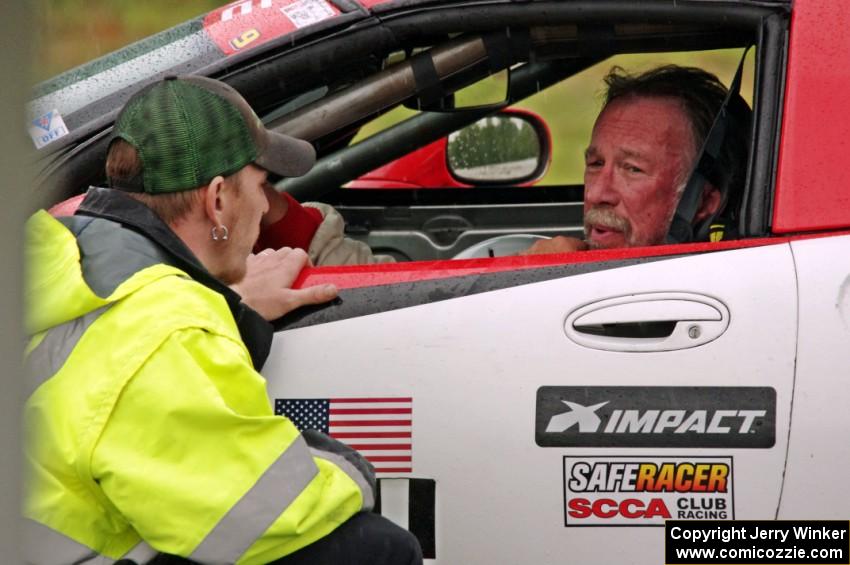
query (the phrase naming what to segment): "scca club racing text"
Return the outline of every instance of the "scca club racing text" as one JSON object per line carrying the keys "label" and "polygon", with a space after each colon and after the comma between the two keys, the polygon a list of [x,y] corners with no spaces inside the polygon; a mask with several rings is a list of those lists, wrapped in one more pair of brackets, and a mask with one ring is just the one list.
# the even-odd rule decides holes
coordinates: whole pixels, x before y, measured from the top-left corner
{"label": "scca club racing text", "polygon": [[[705,494],[727,494],[730,467],[725,463],[709,462],[674,462],[657,464],[650,462],[577,462],[572,467],[567,486],[570,493],[612,493],[612,496],[569,497],[567,514],[574,519],[623,517],[628,519],[649,518],[672,519],[727,519],[731,518],[725,497],[706,497]],[[645,493],[676,493],[700,495],[675,497],[674,508],[670,507],[671,499],[669,495],[646,499]],[[628,493],[640,493],[642,497],[623,497]]]}

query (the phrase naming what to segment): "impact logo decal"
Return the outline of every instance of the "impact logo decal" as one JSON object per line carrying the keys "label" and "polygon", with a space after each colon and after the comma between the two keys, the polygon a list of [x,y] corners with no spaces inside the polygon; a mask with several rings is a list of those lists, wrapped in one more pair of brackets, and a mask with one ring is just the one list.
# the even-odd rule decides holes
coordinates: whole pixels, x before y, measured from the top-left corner
{"label": "impact logo decal", "polygon": [[69,132],[62,117],[56,109],[36,119],[31,121],[29,128],[30,135],[37,149],[39,149],[60,138],[66,136]]}
{"label": "impact logo decal", "polygon": [[278,37],[289,34],[303,27],[309,26],[340,15],[340,11],[326,0],[240,0],[226,5],[209,13],[204,19],[204,30],[225,55],[231,55],[260,45]]}
{"label": "impact logo decal", "polygon": [[564,456],[564,492],[565,526],[663,526],[666,519],[734,520],[732,457],[600,457]]}
{"label": "impact logo decal", "polygon": [[690,447],[771,448],[775,443],[776,407],[776,390],[768,387],[541,387],[537,393],[535,441],[540,447]]}
{"label": "impact logo decal", "polygon": [[595,411],[609,403],[607,401],[588,407],[572,402],[565,400],[561,401],[570,408],[570,411],[554,416],[550,419],[545,431],[548,432],[564,432],[576,424],[580,433],[590,433],[598,431],[601,421],[600,417],[596,415]]}

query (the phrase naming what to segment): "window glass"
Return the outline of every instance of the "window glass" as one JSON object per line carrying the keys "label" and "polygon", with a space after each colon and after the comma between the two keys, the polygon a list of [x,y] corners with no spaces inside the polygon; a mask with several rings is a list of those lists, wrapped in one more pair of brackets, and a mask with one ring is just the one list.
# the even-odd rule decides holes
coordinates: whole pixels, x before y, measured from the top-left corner
{"label": "window glass", "polygon": [[[698,67],[715,74],[727,86],[731,83],[743,52],[740,48],[697,52],[640,54],[619,55],[612,57],[515,105],[539,113],[552,132],[553,156],[550,168],[546,175],[538,184],[552,185],[583,184],[584,151],[590,138],[593,125],[601,107],[604,87],[603,78],[613,66],[619,66],[631,73],[643,71],[665,64],[673,64]],[[752,48],[747,55],[741,90],[742,97],[752,106],[754,52]]]}
{"label": "window glass", "polygon": [[[552,138],[552,162],[545,176],[535,184],[540,185],[575,185],[583,183],[584,153],[595,120],[601,107],[604,83],[602,78],[615,66],[619,66],[630,72],[640,72],[663,64],[674,64],[699,67],[715,74],[727,86],[731,82],[742,54],[742,48],[707,51],[616,55],[547,89],[514,105],[517,108],[527,109],[540,115],[549,127]],[[417,114],[417,112],[400,106],[363,126],[353,141],[353,144]],[[748,103],[752,105],[755,52],[751,48],[745,63],[741,94]]]}

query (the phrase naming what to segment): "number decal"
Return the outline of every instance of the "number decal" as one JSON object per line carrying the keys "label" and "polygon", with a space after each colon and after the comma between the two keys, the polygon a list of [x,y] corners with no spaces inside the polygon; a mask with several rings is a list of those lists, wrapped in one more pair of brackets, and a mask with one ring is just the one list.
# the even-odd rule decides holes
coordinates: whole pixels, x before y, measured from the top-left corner
{"label": "number decal", "polygon": [[242,49],[256,40],[260,37],[260,33],[255,29],[249,29],[237,37],[233,39],[229,42],[231,47],[236,50]]}

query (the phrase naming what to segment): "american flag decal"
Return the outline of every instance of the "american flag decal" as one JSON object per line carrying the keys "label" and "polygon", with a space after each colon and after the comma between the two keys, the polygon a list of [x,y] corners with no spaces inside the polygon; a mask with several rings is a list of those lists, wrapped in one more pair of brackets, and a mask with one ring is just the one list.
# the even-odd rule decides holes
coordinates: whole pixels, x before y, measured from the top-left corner
{"label": "american flag decal", "polygon": [[398,397],[379,398],[290,399],[275,399],[275,414],[287,416],[299,430],[312,429],[325,433],[357,450],[374,465],[377,473],[412,473],[412,398]]}

